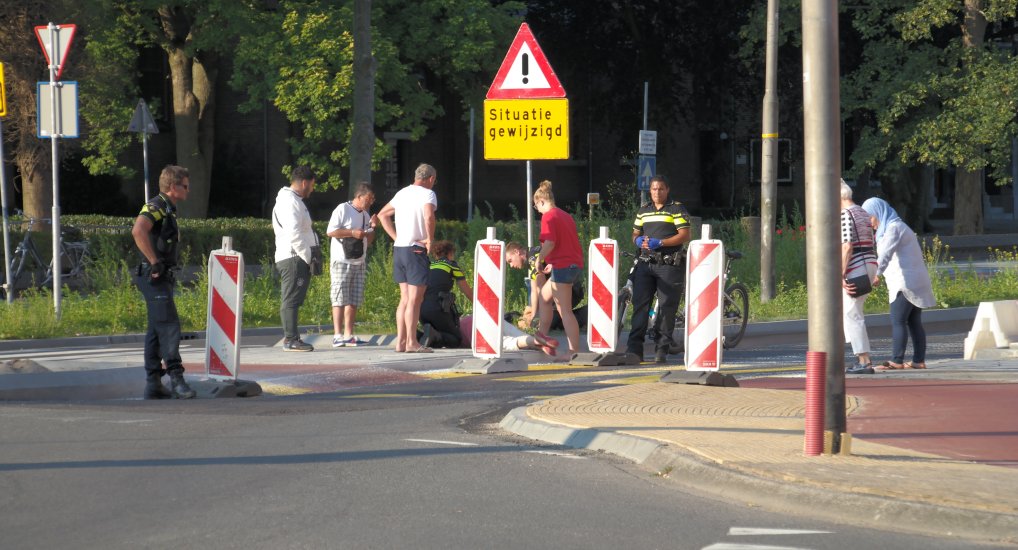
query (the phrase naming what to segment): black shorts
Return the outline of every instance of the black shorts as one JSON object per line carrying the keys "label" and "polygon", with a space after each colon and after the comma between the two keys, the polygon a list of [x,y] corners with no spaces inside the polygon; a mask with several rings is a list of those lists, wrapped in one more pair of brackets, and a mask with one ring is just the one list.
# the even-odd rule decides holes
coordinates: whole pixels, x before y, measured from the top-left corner
{"label": "black shorts", "polygon": [[416,286],[426,286],[430,267],[430,260],[425,247],[415,245],[408,247],[394,247],[393,260],[393,278],[396,283],[406,283]]}

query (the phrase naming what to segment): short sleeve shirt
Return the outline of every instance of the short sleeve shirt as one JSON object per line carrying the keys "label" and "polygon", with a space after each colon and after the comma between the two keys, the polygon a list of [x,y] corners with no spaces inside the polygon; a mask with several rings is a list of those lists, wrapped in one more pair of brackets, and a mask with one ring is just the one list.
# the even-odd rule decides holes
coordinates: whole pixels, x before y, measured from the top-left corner
{"label": "short sleeve shirt", "polygon": [[578,267],[583,267],[583,256],[579,241],[579,237],[575,222],[569,214],[557,207],[555,207],[542,215],[539,241],[543,242],[549,240],[554,242],[555,246],[551,253],[543,261],[559,268],[564,268],[574,265]]}
{"label": "short sleeve shirt", "polygon": [[[359,211],[349,202],[343,202],[332,213],[327,229],[327,233],[340,229],[368,229],[370,225],[370,214],[366,211]],[[337,238],[331,238],[330,247],[330,261],[339,261],[349,264],[360,265],[365,262],[365,256],[355,259],[347,259],[345,255],[341,241]],[[367,237],[363,237],[365,251],[368,245]]]}
{"label": "short sleeve shirt", "polygon": [[437,196],[432,190],[422,186],[410,185],[399,190],[390,202],[395,210],[395,221],[396,239],[393,246],[402,247],[408,247],[428,238],[425,222],[425,205],[430,204],[437,208]]}
{"label": "short sleeve shirt", "polygon": [[[659,209],[651,202],[646,203],[638,210],[633,229],[641,235],[657,239],[665,239],[676,235],[680,229],[690,227],[688,210],[680,203],[675,201],[669,201]],[[668,247],[662,247],[655,251],[666,254],[682,251],[683,245]]]}
{"label": "short sleeve shirt", "polygon": [[178,229],[176,209],[172,203],[165,194],[160,193],[143,205],[139,215],[151,221],[153,225],[148,234],[149,239],[156,253],[158,260],[167,266],[176,266],[179,260],[178,255],[179,229]]}
{"label": "short sleeve shirt", "polygon": [[451,292],[454,284],[461,280],[465,280],[465,274],[455,260],[442,259],[431,262],[430,266],[425,294],[425,299],[433,298],[437,299],[440,292]]}

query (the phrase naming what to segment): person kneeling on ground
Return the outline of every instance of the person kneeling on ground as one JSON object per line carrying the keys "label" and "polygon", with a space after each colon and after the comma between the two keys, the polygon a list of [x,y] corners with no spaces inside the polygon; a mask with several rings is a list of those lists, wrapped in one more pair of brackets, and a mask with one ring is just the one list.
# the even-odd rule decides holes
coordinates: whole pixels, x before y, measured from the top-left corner
{"label": "person kneeling on ground", "polygon": [[465,277],[464,273],[455,260],[455,247],[451,241],[443,240],[433,244],[432,252],[435,259],[431,262],[428,275],[427,286],[421,308],[420,317],[422,328],[419,340],[423,346],[430,347],[455,348],[461,346],[461,336],[459,328],[460,314],[455,304],[455,297],[452,291],[455,283],[467,299],[472,299],[472,290]]}

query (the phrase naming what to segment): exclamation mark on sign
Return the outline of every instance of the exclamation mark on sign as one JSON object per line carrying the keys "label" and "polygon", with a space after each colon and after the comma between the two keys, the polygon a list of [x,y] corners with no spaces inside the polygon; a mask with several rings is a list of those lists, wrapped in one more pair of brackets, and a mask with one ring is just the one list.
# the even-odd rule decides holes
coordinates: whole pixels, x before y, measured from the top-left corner
{"label": "exclamation mark on sign", "polygon": [[529,80],[527,76],[529,71],[529,55],[526,53],[522,53],[522,72],[523,76],[522,80],[523,84],[527,84]]}

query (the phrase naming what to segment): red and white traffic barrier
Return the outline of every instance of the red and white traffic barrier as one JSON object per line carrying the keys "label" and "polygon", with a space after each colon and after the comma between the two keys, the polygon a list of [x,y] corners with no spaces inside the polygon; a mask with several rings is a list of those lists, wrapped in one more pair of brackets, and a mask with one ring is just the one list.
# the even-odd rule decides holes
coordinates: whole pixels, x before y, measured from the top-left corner
{"label": "red and white traffic barrier", "polygon": [[587,342],[590,352],[611,353],[617,348],[618,333],[616,327],[617,310],[619,249],[616,241],[608,237],[608,227],[600,227],[600,238],[591,241],[588,250],[588,327]]}
{"label": "red and white traffic barrier", "polygon": [[213,251],[209,256],[207,333],[205,355],[206,374],[209,378],[224,380],[236,380],[239,363],[239,352],[242,321],[244,262],[242,253],[232,250],[232,239],[224,236],[222,249]]}
{"label": "red and white traffic barrier", "polygon": [[502,321],[504,310],[505,246],[503,242],[495,239],[495,228],[490,226],[487,230],[487,238],[476,243],[474,255],[474,284],[472,346],[473,356],[479,358],[500,358],[502,354]]}
{"label": "red and white traffic barrier", "polygon": [[691,242],[687,251],[685,326],[685,363],[687,371],[716,371],[720,368],[722,357],[722,329],[724,253],[724,247],[722,241],[710,239],[710,225],[702,225],[702,238]]}

